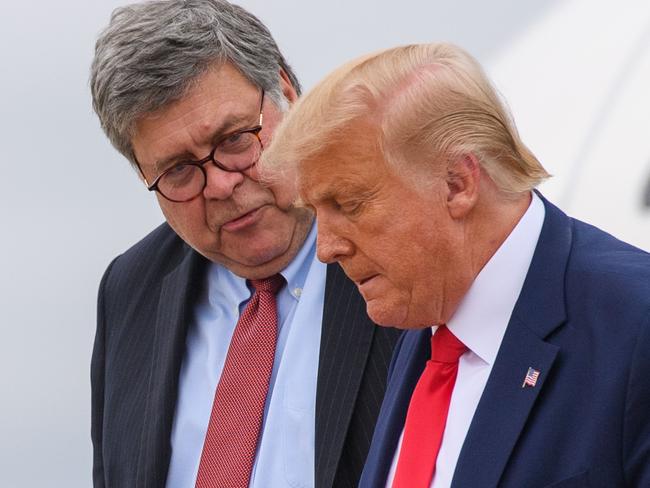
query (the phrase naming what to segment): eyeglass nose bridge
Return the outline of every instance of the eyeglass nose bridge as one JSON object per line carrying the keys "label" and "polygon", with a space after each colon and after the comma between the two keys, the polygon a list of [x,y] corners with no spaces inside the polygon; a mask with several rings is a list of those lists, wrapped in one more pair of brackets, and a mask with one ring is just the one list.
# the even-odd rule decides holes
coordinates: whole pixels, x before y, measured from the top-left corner
{"label": "eyeglass nose bridge", "polygon": [[215,147],[210,154],[206,159],[200,162],[200,167],[204,174],[207,181],[207,171],[205,167],[206,163],[212,163],[212,165],[222,171],[230,173],[231,172],[236,172],[236,170],[229,169],[216,159],[215,154],[217,148]]}
{"label": "eyeglass nose bridge", "polygon": [[[212,166],[226,173],[240,173],[243,175],[249,170],[256,165],[261,155],[263,148],[263,144],[259,135],[259,132],[252,132],[258,141],[259,145],[258,154],[249,161],[244,167],[238,168],[227,167],[214,156],[218,148],[216,146],[205,160],[198,162],[198,166],[203,174],[203,183],[201,191],[203,193],[208,185],[208,171],[205,164],[212,162]],[[223,183],[223,177],[219,175],[216,180],[220,183]]]}
{"label": "eyeglass nose bridge", "polygon": [[[248,168],[241,170],[225,168],[216,158],[212,157],[198,166],[203,174],[203,183],[200,191],[197,195],[205,192],[209,185],[213,192],[215,189],[218,193],[222,193],[226,192],[230,195],[238,185],[243,181],[244,177],[243,172],[247,170]],[[216,174],[212,175],[213,180],[210,180],[208,169],[210,166],[228,174],[242,173],[241,178],[229,178],[222,174]],[[206,167],[206,164],[211,162],[212,164]],[[224,195],[218,198],[225,198]]]}
{"label": "eyeglass nose bridge", "polygon": [[[203,161],[198,165],[203,174],[203,184],[200,192],[204,192],[208,186],[209,178],[208,170],[206,166],[208,163],[212,163],[210,166],[226,173],[231,174],[238,173],[242,173],[248,169],[248,167],[240,170],[236,169],[231,169],[226,167],[211,154],[207,160]],[[212,176],[219,185],[224,185],[224,175],[217,174],[217,175]]]}
{"label": "eyeglass nose bridge", "polygon": [[219,147],[218,145],[214,147],[210,154],[204,160],[199,162],[205,174],[204,164],[211,161],[216,167],[225,172],[234,173],[238,172],[243,173],[256,165],[264,149],[264,145],[260,136],[262,126],[258,126],[254,128],[243,131],[240,134],[249,134],[254,136],[258,143],[256,155],[248,160],[244,167],[236,168],[231,168],[220,161],[215,155]]}

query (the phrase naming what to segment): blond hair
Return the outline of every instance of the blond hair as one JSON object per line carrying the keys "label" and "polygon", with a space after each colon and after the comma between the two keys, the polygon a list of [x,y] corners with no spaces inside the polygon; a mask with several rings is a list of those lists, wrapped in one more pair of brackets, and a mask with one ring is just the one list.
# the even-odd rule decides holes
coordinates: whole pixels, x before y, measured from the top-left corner
{"label": "blond hair", "polygon": [[457,46],[441,43],[432,43],[399,47],[364,56],[346,64],[329,75],[296,104],[276,131],[272,143],[263,156],[263,170],[273,175],[316,158],[345,137],[353,122],[368,122],[378,129],[379,143],[388,164],[393,164],[398,171],[406,165],[436,161],[449,163],[464,155],[473,154],[499,189],[506,194],[517,194],[532,189],[550,175],[522,142],[507,109],[476,60]]}

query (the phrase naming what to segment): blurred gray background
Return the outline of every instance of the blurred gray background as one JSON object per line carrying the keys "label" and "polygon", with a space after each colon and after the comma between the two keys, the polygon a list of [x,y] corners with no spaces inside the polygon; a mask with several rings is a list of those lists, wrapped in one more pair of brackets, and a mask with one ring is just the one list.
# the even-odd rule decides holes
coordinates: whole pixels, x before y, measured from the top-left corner
{"label": "blurred gray background", "polygon": [[[107,23],[112,9],[127,2],[104,0],[1,2],[0,42],[0,160],[3,190],[0,194],[0,392],[0,487],[91,487],[90,405],[89,364],[94,332],[96,288],[109,260],[163,220],[152,195],[145,191],[126,161],[109,146],[91,109],[87,75],[96,36]],[[650,212],[643,205],[650,172],[650,4],[647,0],[612,2],[580,0],[521,2],[512,1],[332,0],[247,0],[238,2],[258,15],[269,27],[307,89],[341,62],[362,53],[404,43],[449,40],[466,48],[482,62],[511,107],[523,138],[555,177],[541,190],[567,211],[645,249],[650,249]]]}

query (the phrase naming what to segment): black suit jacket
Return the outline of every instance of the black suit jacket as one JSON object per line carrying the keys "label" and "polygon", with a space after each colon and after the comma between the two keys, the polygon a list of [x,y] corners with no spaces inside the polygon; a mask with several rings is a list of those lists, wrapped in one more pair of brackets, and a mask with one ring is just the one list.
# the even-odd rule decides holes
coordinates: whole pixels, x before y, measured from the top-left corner
{"label": "black suit jacket", "polygon": [[[112,262],[105,273],[99,289],[97,329],[91,367],[92,393],[92,438],[94,450],[93,478],[95,487],[164,488],[171,454],[170,439],[177,397],[180,369],[183,358],[187,328],[192,318],[194,303],[202,285],[207,261],[183,242],[167,224],[163,224],[144,239]],[[357,290],[338,266],[328,266],[317,384],[316,413],[315,479],[317,488],[357,486],[384,392],[386,372],[399,331],[376,327],[367,317],[364,303]]]}

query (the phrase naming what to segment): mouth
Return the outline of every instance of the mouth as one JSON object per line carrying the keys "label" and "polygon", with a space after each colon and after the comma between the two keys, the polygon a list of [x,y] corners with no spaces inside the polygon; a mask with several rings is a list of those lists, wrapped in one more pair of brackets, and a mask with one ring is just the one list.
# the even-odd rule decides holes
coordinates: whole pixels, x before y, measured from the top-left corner
{"label": "mouth", "polygon": [[376,273],[375,275],[371,275],[365,278],[356,281],[358,286],[362,286],[367,283],[371,280],[378,276]]}
{"label": "mouth", "polygon": [[265,206],[261,206],[252,210],[233,219],[225,223],[221,227],[221,229],[228,232],[236,232],[251,226],[257,222],[261,217],[262,210]]}

